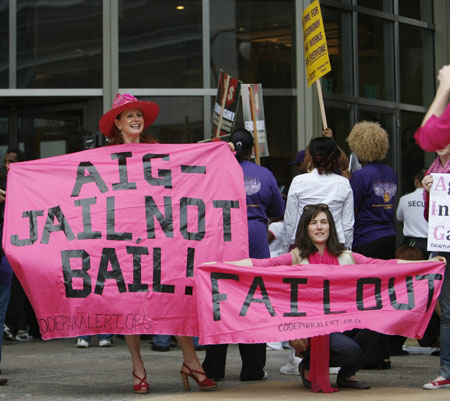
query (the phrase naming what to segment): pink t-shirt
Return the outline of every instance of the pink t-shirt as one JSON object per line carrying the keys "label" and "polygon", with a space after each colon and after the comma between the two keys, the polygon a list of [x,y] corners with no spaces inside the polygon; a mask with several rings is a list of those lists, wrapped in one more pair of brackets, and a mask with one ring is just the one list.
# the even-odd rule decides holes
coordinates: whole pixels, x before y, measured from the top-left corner
{"label": "pink t-shirt", "polygon": [[417,130],[414,136],[418,145],[424,150],[429,152],[439,150],[445,148],[450,142],[450,104],[449,104],[442,115],[438,117],[432,115],[425,124]]}
{"label": "pink t-shirt", "polygon": [[[283,266],[292,265],[292,253],[286,253],[279,256],[271,258],[263,259],[251,259],[253,266],[262,267]],[[384,260],[367,257],[357,253],[353,252],[352,255],[357,265],[358,264],[388,264],[397,263],[397,259]]]}

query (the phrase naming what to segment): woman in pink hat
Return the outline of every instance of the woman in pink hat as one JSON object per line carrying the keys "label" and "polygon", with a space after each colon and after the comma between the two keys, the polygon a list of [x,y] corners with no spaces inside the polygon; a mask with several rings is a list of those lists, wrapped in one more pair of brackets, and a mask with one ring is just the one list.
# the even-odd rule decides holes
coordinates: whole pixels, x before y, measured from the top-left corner
{"label": "woman in pink hat", "polygon": [[[156,103],[148,101],[138,101],[134,96],[127,94],[122,95],[118,94],[114,100],[112,109],[103,115],[99,123],[99,128],[104,135],[109,138],[109,144],[146,143],[155,143],[155,140],[142,135],[143,131],[153,123],[158,115],[159,111],[159,107]],[[192,338],[183,336],[177,336],[177,340],[182,350],[184,361],[180,372],[184,383],[185,389],[189,390],[188,376],[195,380],[201,390],[208,390],[216,387],[216,383],[206,376],[197,356],[195,350]],[[126,335],[125,338],[132,358],[133,370],[133,388],[136,393],[147,394],[149,389],[146,372],[140,351],[140,335]]]}

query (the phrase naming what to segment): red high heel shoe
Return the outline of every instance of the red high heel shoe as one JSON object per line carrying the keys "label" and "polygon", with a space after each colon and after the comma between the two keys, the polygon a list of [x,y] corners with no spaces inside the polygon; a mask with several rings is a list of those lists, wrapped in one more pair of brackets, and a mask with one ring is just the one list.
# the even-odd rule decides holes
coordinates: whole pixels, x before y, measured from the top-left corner
{"label": "red high heel shoe", "polygon": [[140,381],[138,384],[133,385],[134,392],[138,394],[147,394],[149,390],[149,385],[146,379],[147,379],[147,376],[145,371],[145,376],[142,378],[138,377],[133,371],[132,373],[134,377]]}
{"label": "red high heel shoe", "polygon": [[[185,390],[188,391],[190,390],[190,385],[188,380],[188,376],[195,380],[200,390],[210,390],[216,387],[217,386],[216,382],[212,380],[207,377],[206,376],[205,373],[192,369],[187,365],[184,362],[182,368],[186,368],[190,371],[187,373],[182,370],[180,370],[180,372],[183,382]],[[194,376],[194,373],[200,374],[205,376],[205,379],[201,381]]]}

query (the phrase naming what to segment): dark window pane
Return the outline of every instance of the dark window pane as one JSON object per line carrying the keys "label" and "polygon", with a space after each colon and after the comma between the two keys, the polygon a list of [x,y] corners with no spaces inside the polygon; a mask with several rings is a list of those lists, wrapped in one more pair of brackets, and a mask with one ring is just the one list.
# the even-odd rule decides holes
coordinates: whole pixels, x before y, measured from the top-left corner
{"label": "dark window pane", "polygon": [[349,107],[347,108],[345,107],[341,108],[330,106],[326,106],[326,115],[327,119],[328,127],[332,129],[334,138],[338,146],[342,148],[347,155],[351,153],[346,139],[351,129],[351,111]]}
{"label": "dark window pane", "polygon": [[403,111],[401,114],[401,147],[402,185],[402,193],[405,194],[414,191],[414,176],[420,169],[425,168],[424,152],[421,149],[415,142],[413,135],[422,122],[423,118],[423,114]]}
{"label": "dark window pane", "polygon": [[276,96],[264,96],[264,105],[266,130],[269,152],[270,156],[261,158],[261,164],[271,170],[274,174],[279,185],[284,185],[289,186],[293,176],[292,172],[293,168],[289,163],[294,160],[297,152],[295,136],[291,134],[296,132],[296,120],[295,118],[296,112],[295,108],[296,104],[294,97]]}
{"label": "dark window pane", "polygon": [[261,83],[264,88],[290,88],[294,87],[295,65],[294,47],[295,23],[296,17],[293,0],[211,0],[210,5],[211,25],[211,68],[212,86],[216,88],[220,69],[244,82],[251,83]]}
{"label": "dark window pane", "polygon": [[432,23],[433,21],[433,2],[428,0],[399,0],[399,15],[402,16]]}
{"label": "dark window pane", "polygon": [[0,0],[0,88],[9,88],[9,0]]}
{"label": "dark window pane", "polygon": [[353,77],[352,52],[352,33],[351,14],[347,12],[340,12],[322,6],[322,11],[329,56],[332,69],[326,76],[322,78],[322,88],[325,93],[353,94],[352,75]]}
{"label": "dark window pane", "polygon": [[[121,0],[119,4],[120,9],[119,22],[119,83],[121,87],[140,88],[195,88],[203,86],[202,54],[202,0],[179,1],[169,0]],[[184,4],[184,9],[176,9],[180,4]]]}
{"label": "dark window pane", "polygon": [[54,2],[50,2],[46,0],[17,0],[17,87],[22,88],[100,88],[102,84],[102,0],[82,0],[75,2],[67,0]]}
{"label": "dark window pane", "polygon": [[156,102],[160,107],[160,113],[154,124],[146,131],[160,143],[195,143],[204,139],[203,132],[204,128],[203,123],[204,119],[203,114],[203,97],[184,97],[178,96],[176,97],[143,97],[138,99],[143,100],[148,100]]}
{"label": "dark window pane", "polygon": [[360,6],[369,8],[381,11],[390,12],[394,11],[393,10],[393,5],[392,0],[357,0],[357,5]]}
{"label": "dark window pane", "polygon": [[19,148],[24,151],[27,159],[36,159],[66,154],[67,150],[67,142],[70,136],[70,132],[78,126],[81,116],[71,116],[70,118],[58,117],[56,115],[48,118],[42,117],[19,117],[19,123],[18,140]]}
{"label": "dark window pane", "polygon": [[9,135],[8,118],[6,117],[0,117],[0,154],[1,160],[0,158],[0,163],[3,164],[3,157],[8,147],[9,143]]}
{"label": "dark window pane", "polygon": [[425,106],[430,104],[434,95],[434,81],[435,77],[433,65],[433,45],[432,32],[402,24],[399,25],[400,49],[400,102],[421,105]]}
{"label": "dark window pane", "polygon": [[358,20],[358,51],[359,73],[359,97],[372,98],[383,100],[394,100],[394,75],[393,26],[392,22],[384,21],[376,18],[359,15]]}

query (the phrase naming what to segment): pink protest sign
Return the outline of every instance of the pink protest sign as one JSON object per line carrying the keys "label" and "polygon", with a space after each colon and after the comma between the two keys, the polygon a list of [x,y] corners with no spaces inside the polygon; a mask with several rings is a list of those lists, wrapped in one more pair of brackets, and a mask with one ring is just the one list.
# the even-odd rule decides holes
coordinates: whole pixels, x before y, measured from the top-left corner
{"label": "pink protest sign", "polygon": [[72,154],[11,165],[8,181],[3,244],[7,257],[30,299],[37,316],[43,338],[72,337],[85,334],[111,333],[122,334],[142,333],[192,335],[198,335],[196,298],[194,284],[195,266],[209,260],[237,259],[248,256],[248,239],[245,195],[242,170],[225,142],[204,144],[131,144],[106,147]]}
{"label": "pink protest sign", "polygon": [[360,328],[368,328],[382,333],[417,338],[422,337],[432,313],[442,285],[444,265],[438,262],[395,264],[375,265],[312,265],[265,267],[239,267],[227,264],[204,265],[198,268],[196,274],[196,285],[200,322],[200,342],[206,344],[231,343],[261,343],[309,337]]}

